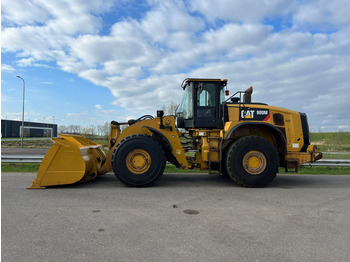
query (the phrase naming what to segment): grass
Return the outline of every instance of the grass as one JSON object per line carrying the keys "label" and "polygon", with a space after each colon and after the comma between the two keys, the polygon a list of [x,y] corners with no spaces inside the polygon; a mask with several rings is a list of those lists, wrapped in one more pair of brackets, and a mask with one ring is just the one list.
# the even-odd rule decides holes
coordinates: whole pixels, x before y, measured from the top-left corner
{"label": "grass", "polygon": [[[299,169],[299,174],[321,174],[338,175],[342,174],[346,175],[350,175],[350,167],[328,167],[324,166],[320,167],[314,167],[304,166]],[[26,172],[37,173],[40,163],[1,163],[1,172]],[[167,164],[164,172],[167,173],[208,173],[208,171],[203,171],[196,169],[191,169],[185,170],[180,168],[176,168],[173,164]],[[280,168],[278,173],[282,174],[285,173],[284,168]]]}
{"label": "grass", "polygon": [[37,172],[40,165],[40,163],[1,163],[1,172]]}
{"label": "grass", "polygon": [[323,153],[323,159],[350,159],[350,154],[331,154]]}
{"label": "grass", "polygon": [[323,133],[311,133],[310,136],[312,145],[313,144],[317,145],[318,149],[322,152],[350,152],[350,132],[327,132]]}
{"label": "grass", "polygon": [[208,171],[204,170],[204,171],[197,169],[187,169],[177,168],[173,165],[171,164],[167,164],[165,169],[164,172],[165,173],[208,173]]}

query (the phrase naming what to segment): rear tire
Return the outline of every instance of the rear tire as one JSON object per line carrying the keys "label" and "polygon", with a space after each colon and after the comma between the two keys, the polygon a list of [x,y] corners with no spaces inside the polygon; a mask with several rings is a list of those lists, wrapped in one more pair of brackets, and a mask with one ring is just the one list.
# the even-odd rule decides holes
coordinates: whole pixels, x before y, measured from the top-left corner
{"label": "rear tire", "polygon": [[166,159],[164,151],[161,145],[156,140],[149,136],[140,134],[136,134],[125,138],[117,145],[113,153],[112,160],[112,166],[115,176],[123,183],[128,186],[150,186],[162,175],[165,168]]}
{"label": "rear tire", "polygon": [[263,187],[270,183],[275,178],[278,171],[279,161],[278,154],[274,146],[264,138],[256,136],[247,136],[239,139],[232,143],[228,148],[225,160],[225,170],[230,178],[238,185],[246,187]]}

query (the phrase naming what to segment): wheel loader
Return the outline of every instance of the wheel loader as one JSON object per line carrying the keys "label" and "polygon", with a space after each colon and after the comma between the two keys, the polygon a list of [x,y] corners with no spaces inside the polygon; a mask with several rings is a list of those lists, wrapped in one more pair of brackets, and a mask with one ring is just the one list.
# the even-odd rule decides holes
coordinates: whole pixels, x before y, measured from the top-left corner
{"label": "wheel loader", "polygon": [[[318,152],[315,145],[311,145],[307,118],[305,114],[286,109],[252,101],[252,87],[228,97],[227,79],[192,79],[185,79],[181,85],[184,91],[183,99],[177,110],[176,115],[165,116],[162,110],[157,111],[156,117],[149,115],[125,122],[111,121],[107,154],[103,146],[78,135],[61,134],[59,138],[53,138],[54,143],[43,159],[36,178],[29,188],[36,189],[89,181],[112,170],[117,178],[125,185],[139,187],[150,186],[161,177],[167,162],[183,169],[207,170],[209,174],[219,173],[228,177],[238,185],[246,187],[263,187],[269,184],[276,176],[279,167],[284,167],[286,171],[297,172],[300,166],[308,162],[314,162],[322,157],[322,153]],[[127,126],[121,133],[121,125]]]}

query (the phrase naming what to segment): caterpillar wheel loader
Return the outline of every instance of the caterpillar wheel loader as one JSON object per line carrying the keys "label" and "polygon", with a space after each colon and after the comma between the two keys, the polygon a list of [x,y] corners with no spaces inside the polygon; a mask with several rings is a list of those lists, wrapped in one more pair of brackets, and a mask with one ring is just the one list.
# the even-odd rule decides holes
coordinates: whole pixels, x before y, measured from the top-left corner
{"label": "caterpillar wheel loader", "polygon": [[[246,187],[264,187],[275,178],[279,167],[284,167],[286,171],[298,171],[299,167],[308,162],[314,162],[322,157],[322,153],[318,152],[315,145],[311,145],[307,118],[306,114],[261,103],[252,102],[252,86],[245,91],[239,91],[227,99],[227,79],[185,79],[182,85],[184,97],[175,115],[164,116],[163,111],[157,111],[157,117],[148,115],[122,123],[111,121],[107,154],[102,146],[77,135],[62,135],[58,138],[53,138],[54,144],[46,154],[39,168],[37,177],[29,188],[36,189],[57,185],[62,185],[89,181],[112,170],[117,178],[127,186],[150,186],[162,175],[167,161],[179,168],[207,170],[209,174],[220,173],[232,179],[236,184]],[[128,125],[122,133],[119,127],[123,125]]]}

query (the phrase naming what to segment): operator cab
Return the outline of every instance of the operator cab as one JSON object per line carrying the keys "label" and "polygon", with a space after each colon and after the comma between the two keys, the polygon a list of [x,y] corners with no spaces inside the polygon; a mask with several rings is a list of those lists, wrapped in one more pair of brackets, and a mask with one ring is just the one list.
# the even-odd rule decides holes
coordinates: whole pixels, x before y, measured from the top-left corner
{"label": "operator cab", "polygon": [[224,112],[223,105],[225,101],[225,88],[227,84],[227,79],[185,79],[181,87],[185,90],[185,93],[183,99],[176,113],[177,121],[177,128],[223,128],[224,124],[223,117]]}

